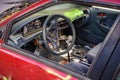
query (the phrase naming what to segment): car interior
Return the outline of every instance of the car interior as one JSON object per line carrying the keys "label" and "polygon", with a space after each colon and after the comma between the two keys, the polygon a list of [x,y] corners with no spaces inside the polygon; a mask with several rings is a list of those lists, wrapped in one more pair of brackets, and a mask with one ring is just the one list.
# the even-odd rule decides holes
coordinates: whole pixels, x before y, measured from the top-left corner
{"label": "car interior", "polygon": [[18,21],[13,24],[11,28],[7,43],[9,45],[17,48],[27,52],[28,54],[32,54],[37,56],[41,56],[45,58],[46,59],[51,60],[56,63],[66,66],[69,69],[79,73],[83,75],[86,75],[90,67],[90,66],[95,58],[105,38],[115,21],[117,16],[120,11],[116,9],[107,8],[99,6],[87,5],[80,4],[76,3],[64,2],[66,3],[53,4],[55,5],[50,6],[38,11],[37,12]]}

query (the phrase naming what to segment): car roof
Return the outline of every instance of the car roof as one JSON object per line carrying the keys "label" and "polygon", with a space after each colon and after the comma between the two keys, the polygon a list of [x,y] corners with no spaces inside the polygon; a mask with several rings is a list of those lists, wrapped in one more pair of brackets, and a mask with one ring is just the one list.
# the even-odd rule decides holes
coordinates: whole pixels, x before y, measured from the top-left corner
{"label": "car roof", "polygon": [[114,4],[119,4],[120,6],[120,0],[95,0],[101,2],[106,2]]}
{"label": "car roof", "polygon": [[114,5],[120,6],[120,0],[75,0],[77,1],[90,2],[95,3],[108,4],[113,6]]}

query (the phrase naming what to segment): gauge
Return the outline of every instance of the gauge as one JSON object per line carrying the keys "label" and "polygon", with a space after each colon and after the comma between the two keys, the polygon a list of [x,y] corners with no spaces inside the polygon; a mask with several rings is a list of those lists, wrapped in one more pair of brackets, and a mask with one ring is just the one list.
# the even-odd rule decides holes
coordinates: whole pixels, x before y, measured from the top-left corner
{"label": "gauge", "polygon": [[41,23],[40,19],[35,19],[37,20],[32,21],[24,26],[23,31],[24,36],[26,34],[28,34],[33,32],[37,32],[35,31],[41,28]]}
{"label": "gauge", "polygon": [[23,34],[26,34],[27,32],[27,26],[28,25],[24,26],[23,30]]}
{"label": "gauge", "polygon": [[37,29],[41,27],[41,21],[38,19],[36,19],[35,22],[35,26]]}

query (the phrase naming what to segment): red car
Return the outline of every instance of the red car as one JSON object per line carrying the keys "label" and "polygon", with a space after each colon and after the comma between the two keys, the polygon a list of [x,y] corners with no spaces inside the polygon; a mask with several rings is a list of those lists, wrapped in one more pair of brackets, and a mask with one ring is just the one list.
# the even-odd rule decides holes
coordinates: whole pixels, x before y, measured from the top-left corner
{"label": "red car", "polygon": [[24,4],[16,6],[7,10],[0,15],[0,80],[120,80],[120,22],[120,1],[118,0],[61,0],[37,0],[33,3],[25,2]]}

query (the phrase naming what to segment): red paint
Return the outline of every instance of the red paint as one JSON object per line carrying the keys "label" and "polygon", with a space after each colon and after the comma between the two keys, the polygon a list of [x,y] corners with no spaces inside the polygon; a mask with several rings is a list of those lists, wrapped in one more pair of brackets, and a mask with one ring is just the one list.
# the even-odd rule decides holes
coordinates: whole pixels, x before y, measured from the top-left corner
{"label": "red paint", "polygon": [[[41,63],[34,60],[21,55],[11,51],[4,48],[0,48],[0,76],[1,74],[3,75],[7,77],[7,78],[10,77],[13,79],[11,80],[64,80],[62,79],[61,78],[61,77],[65,77],[68,76],[64,73],[49,67]],[[76,80],[75,78],[71,78],[70,80]],[[47,71],[51,71],[55,74],[53,74]]]}

